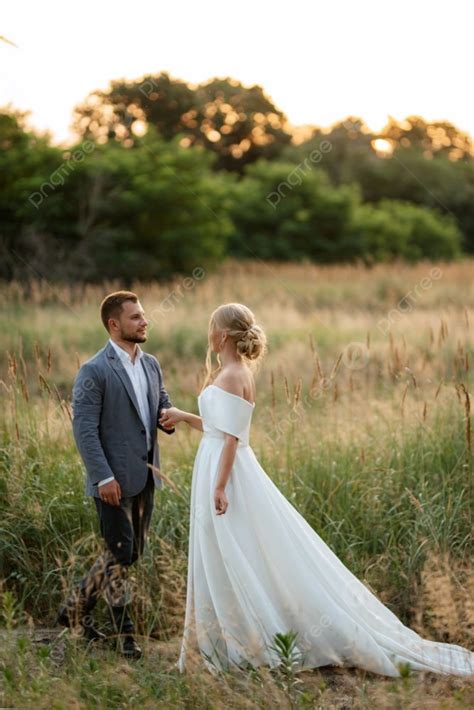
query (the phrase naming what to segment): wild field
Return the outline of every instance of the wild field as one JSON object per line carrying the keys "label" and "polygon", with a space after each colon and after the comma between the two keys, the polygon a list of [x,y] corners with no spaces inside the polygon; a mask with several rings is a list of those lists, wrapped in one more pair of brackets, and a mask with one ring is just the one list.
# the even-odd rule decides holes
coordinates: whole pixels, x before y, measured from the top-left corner
{"label": "wild field", "polygon": [[[474,332],[474,261],[365,267],[230,263],[213,274],[199,268],[170,284],[132,284],[151,322],[145,349],[159,358],[169,393],[175,405],[196,410],[207,343],[207,324],[210,312],[222,302],[241,301],[251,307],[269,335],[268,354],[257,376],[258,394],[250,442],[267,472],[343,562],[404,621],[425,637],[474,647],[474,571],[472,563],[473,481],[472,415]],[[146,656],[140,662],[126,663],[110,649],[87,649],[75,635],[52,627],[63,590],[82,575],[100,548],[95,509],[83,493],[84,472],[71,433],[70,389],[78,366],[105,344],[108,336],[99,319],[98,305],[105,294],[124,285],[111,282],[98,286],[59,286],[43,282],[1,284],[2,399],[0,499],[0,636],[0,706],[66,708],[173,707],[452,708],[474,705],[474,681],[408,672],[399,681],[351,669],[327,668],[301,674],[257,672],[212,677],[196,665],[196,672],[182,677],[174,668],[184,616],[189,496],[193,457],[199,441],[199,432],[182,428],[173,437],[160,436],[164,488],[157,494],[148,550],[134,570],[134,612]],[[98,608],[99,626],[108,622],[103,605]]]}

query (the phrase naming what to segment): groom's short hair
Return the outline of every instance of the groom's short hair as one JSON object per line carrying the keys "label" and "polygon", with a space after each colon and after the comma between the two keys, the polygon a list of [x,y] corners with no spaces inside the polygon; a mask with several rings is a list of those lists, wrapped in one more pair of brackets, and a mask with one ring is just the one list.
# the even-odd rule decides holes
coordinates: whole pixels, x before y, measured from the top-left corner
{"label": "groom's short hair", "polygon": [[130,291],[120,290],[107,295],[103,300],[100,307],[101,318],[105,328],[109,331],[108,324],[109,318],[118,318],[122,310],[123,303],[127,301],[138,302],[138,296],[134,293]]}

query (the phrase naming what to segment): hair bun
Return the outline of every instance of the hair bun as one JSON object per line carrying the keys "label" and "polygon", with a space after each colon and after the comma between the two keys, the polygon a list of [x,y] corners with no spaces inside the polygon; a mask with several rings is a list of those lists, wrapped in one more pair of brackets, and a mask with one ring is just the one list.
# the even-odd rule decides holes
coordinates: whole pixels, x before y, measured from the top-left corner
{"label": "hair bun", "polygon": [[[220,305],[211,315],[209,323],[209,337],[216,329],[227,332],[228,337],[234,342],[238,356],[252,363],[252,367],[256,367],[265,353],[267,340],[263,328],[255,322],[255,314],[244,304],[232,302]],[[209,343],[206,359],[206,377],[204,386],[212,379],[211,343]]]}
{"label": "hair bun", "polygon": [[261,327],[256,324],[251,324],[248,328],[241,332],[236,340],[237,351],[242,356],[250,360],[258,359],[263,353],[266,345],[266,337]]}

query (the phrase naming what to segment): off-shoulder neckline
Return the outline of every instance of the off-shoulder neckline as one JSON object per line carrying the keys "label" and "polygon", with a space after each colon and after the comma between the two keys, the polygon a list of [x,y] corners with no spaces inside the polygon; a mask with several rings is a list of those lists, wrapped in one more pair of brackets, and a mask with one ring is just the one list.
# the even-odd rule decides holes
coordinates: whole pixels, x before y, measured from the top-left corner
{"label": "off-shoulder neckline", "polygon": [[253,408],[255,408],[255,402],[253,403],[250,402],[244,398],[240,396],[227,391],[220,387],[214,384],[209,384],[205,389],[212,387],[219,390],[232,397],[234,397],[244,402]]}

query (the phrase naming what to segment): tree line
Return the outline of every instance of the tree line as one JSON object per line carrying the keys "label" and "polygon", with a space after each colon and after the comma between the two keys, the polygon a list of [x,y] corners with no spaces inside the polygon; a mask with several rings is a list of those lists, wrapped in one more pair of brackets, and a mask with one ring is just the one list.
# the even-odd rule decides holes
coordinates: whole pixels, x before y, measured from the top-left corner
{"label": "tree line", "polygon": [[246,88],[234,79],[214,79],[195,88],[162,73],[132,82],[112,82],[107,92],[93,92],[74,110],[73,125],[78,137],[76,144],[66,149],[53,145],[51,137],[28,129],[25,113],[9,109],[0,110],[0,152],[1,278],[9,279],[46,274],[50,279],[96,281],[111,278],[149,280],[192,271],[197,265],[208,268],[228,256],[277,260],[309,260],[326,263],[360,260],[366,264],[397,259],[452,259],[474,252],[474,173],[471,137],[447,122],[429,123],[414,115],[398,123],[392,118],[380,134],[373,134],[359,117],[349,117],[325,131],[317,127],[291,127],[284,115],[258,85]]}

